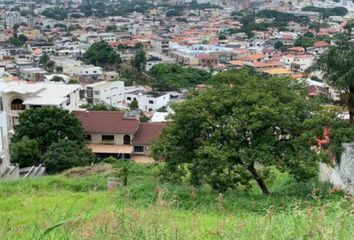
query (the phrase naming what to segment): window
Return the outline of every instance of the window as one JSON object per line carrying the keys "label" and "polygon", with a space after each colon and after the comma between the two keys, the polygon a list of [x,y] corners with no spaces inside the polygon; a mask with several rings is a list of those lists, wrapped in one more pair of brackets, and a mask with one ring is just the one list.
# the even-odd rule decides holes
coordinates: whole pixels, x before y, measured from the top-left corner
{"label": "window", "polygon": [[151,108],[149,108],[148,111],[151,112],[154,110]]}
{"label": "window", "polygon": [[25,109],[25,105],[21,104],[23,103],[23,100],[18,98],[14,99],[11,103],[11,110],[23,110]]}
{"label": "window", "polygon": [[71,104],[71,100],[70,95],[65,96],[67,97],[66,106],[70,105]]}
{"label": "window", "polygon": [[99,95],[101,93],[98,91],[94,91],[95,96],[96,95]]}
{"label": "window", "polygon": [[137,153],[143,153],[144,151],[144,146],[134,146],[134,152]]}
{"label": "window", "polygon": [[89,142],[92,141],[92,137],[91,134],[85,134],[84,137],[85,141]]}
{"label": "window", "polygon": [[130,135],[124,135],[123,140],[123,144],[126,145],[130,145],[131,139]]}
{"label": "window", "polygon": [[149,104],[153,104],[155,102],[153,100],[149,100]]}
{"label": "window", "polygon": [[130,101],[131,99],[131,97],[127,97],[127,100]]}
{"label": "window", "polygon": [[102,139],[103,142],[113,142],[114,140],[114,135],[102,135],[101,139]]}

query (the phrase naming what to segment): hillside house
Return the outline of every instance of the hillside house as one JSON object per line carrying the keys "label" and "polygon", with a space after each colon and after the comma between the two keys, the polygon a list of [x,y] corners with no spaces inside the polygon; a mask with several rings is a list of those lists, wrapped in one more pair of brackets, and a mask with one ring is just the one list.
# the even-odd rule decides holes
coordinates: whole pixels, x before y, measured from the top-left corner
{"label": "hillside house", "polygon": [[68,110],[70,111],[77,110],[79,106],[80,96],[79,94],[81,86],[74,84],[67,85],[65,84],[49,82],[51,83],[30,83],[22,81],[8,83],[2,82],[0,84],[0,95],[3,101],[3,108],[7,115],[8,120],[7,123],[9,130],[18,123],[18,116],[23,110],[33,108],[45,106],[53,106]]}
{"label": "hillside house", "polygon": [[88,104],[104,104],[115,107],[120,108],[122,108],[124,103],[124,92],[125,94],[124,82],[120,81],[101,81],[96,83],[90,84],[85,86],[85,97]]}
{"label": "hillside house", "polygon": [[154,139],[158,137],[161,131],[166,124],[164,123],[140,123],[136,116],[131,116],[127,113],[123,112],[99,111],[73,111],[74,115],[79,119],[83,127],[83,131],[87,145],[98,157],[103,158],[111,156],[115,157],[118,159],[132,159],[143,156],[148,157],[149,155],[149,147]]}
{"label": "hillside house", "polygon": [[128,107],[131,102],[135,99],[138,101],[139,109],[143,111],[149,112],[153,112],[162,107],[163,107],[167,106],[171,99],[169,93],[158,92],[148,91],[137,89],[139,90],[135,90],[128,92],[125,93],[125,101]]}

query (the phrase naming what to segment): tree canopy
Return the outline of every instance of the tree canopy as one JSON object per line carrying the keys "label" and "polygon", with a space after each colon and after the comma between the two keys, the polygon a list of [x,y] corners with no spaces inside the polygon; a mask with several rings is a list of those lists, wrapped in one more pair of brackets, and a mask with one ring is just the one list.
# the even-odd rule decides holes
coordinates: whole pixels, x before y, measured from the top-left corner
{"label": "tree canopy", "polygon": [[26,136],[25,136],[18,140],[11,145],[11,161],[18,164],[22,167],[27,167],[39,164],[40,162],[41,153],[40,153],[37,140],[33,139],[30,139]]}
{"label": "tree canopy", "polygon": [[198,84],[206,83],[210,80],[210,75],[208,72],[188,67],[184,67],[174,64],[157,64],[150,69],[149,74],[152,77],[151,84],[154,89],[165,91],[172,90],[176,90],[182,88],[187,88],[194,87]]}
{"label": "tree canopy", "polygon": [[43,11],[42,14],[47,17],[50,18],[57,20],[63,20],[67,18],[68,16],[68,11],[65,9],[57,7],[53,8],[48,8]]}
{"label": "tree canopy", "polygon": [[48,173],[53,173],[61,171],[71,167],[87,165],[95,160],[94,156],[84,145],[84,141],[81,124],[77,118],[66,110],[53,107],[40,107],[42,108],[28,109],[21,113],[19,117],[19,124],[15,126],[15,133],[12,139],[11,148],[11,157],[14,162],[19,163],[20,167],[25,167],[44,163]]}
{"label": "tree canopy", "polygon": [[15,126],[15,133],[13,137],[12,141],[16,143],[26,136],[31,139],[35,139],[38,143],[38,146],[41,153],[44,153],[52,143],[58,142],[61,138],[62,139],[66,138],[70,140],[75,141],[79,144],[83,144],[84,141],[82,133],[82,129],[81,124],[77,118],[66,110],[61,109],[53,107],[40,107],[42,108],[28,109],[22,112],[19,117],[19,124]]}
{"label": "tree canopy", "polygon": [[313,6],[307,6],[303,8],[302,7],[302,11],[306,11],[317,12],[321,13],[323,17],[327,18],[331,16],[343,16],[347,14],[348,12],[348,10],[344,7],[343,7],[325,8]]}
{"label": "tree canopy", "polygon": [[[230,188],[238,188],[242,186],[250,187],[252,181],[256,181],[264,194],[268,194],[265,177],[270,168],[274,167],[282,171],[290,173],[297,180],[305,180],[315,176],[318,171],[318,161],[329,159],[313,150],[317,138],[321,136],[325,127],[332,128],[331,137],[335,143],[330,148],[337,153],[340,140],[345,141],[352,137],[353,130],[349,128],[348,123],[337,119],[329,113],[322,111],[317,102],[306,99],[306,91],[303,85],[291,79],[276,78],[264,79],[251,76],[247,81],[235,77],[235,82],[231,85],[219,85],[206,91],[192,96],[186,101],[174,106],[175,115],[171,116],[171,122],[163,131],[159,139],[152,146],[152,157],[166,162],[164,173],[165,180],[178,181],[187,178],[195,187],[205,183],[219,191],[224,191]],[[347,138],[343,137],[344,132]]]}
{"label": "tree canopy", "polygon": [[108,104],[101,103],[99,104],[87,104],[79,106],[82,108],[86,108],[89,111],[120,111],[120,109],[116,107],[108,105]]}
{"label": "tree canopy", "polygon": [[22,35],[11,37],[9,40],[10,44],[11,44],[17,47],[20,46],[21,46],[26,43],[28,39],[25,35],[21,34]]}
{"label": "tree canopy", "polygon": [[46,167],[47,172],[51,174],[63,171],[70,168],[81,166],[89,165],[95,162],[95,157],[93,153],[89,149],[85,147],[79,146],[77,142],[66,139],[60,139],[57,143],[53,143],[49,148],[47,152],[43,155],[42,160]]}
{"label": "tree canopy", "polygon": [[329,85],[334,87],[339,90],[343,91],[342,99],[348,108],[349,116],[351,122],[354,122],[354,61],[354,46],[351,44],[342,44],[344,45],[332,46],[326,51],[322,54],[318,58],[310,69],[311,70],[320,70],[323,74],[324,79]]}
{"label": "tree canopy", "polygon": [[100,42],[93,43],[84,55],[84,62],[87,64],[92,64],[106,68],[110,68],[115,67],[122,62],[121,58],[120,57],[115,51],[107,42],[103,41],[98,41]]}
{"label": "tree canopy", "polygon": [[144,50],[140,49],[138,49],[134,57],[131,61],[131,65],[137,70],[139,71],[143,71],[145,67],[147,59],[146,58],[146,52]]}

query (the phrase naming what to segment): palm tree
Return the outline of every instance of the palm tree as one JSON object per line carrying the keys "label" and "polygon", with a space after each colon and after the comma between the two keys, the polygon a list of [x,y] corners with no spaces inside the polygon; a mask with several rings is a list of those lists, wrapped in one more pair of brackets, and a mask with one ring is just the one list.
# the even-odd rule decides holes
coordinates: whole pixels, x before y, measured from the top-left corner
{"label": "palm tree", "polygon": [[317,70],[322,71],[324,80],[327,84],[341,91],[342,95],[341,96],[345,103],[348,109],[350,122],[353,123],[354,121],[354,44],[347,43],[336,46],[330,48],[318,57],[311,68],[312,71]]}

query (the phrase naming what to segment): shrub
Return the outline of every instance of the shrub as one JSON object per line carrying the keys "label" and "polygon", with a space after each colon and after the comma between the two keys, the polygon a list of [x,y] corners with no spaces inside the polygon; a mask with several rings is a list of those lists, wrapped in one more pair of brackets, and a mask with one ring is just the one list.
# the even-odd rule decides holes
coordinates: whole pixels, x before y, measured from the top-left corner
{"label": "shrub", "polygon": [[48,150],[44,155],[42,159],[46,167],[46,171],[51,174],[63,171],[67,169],[75,167],[88,165],[95,162],[95,157],[93,153],[89,149],[85,147],[81,147],[81,145],[74,141],[69,140],[65,139],[51,145]]}

